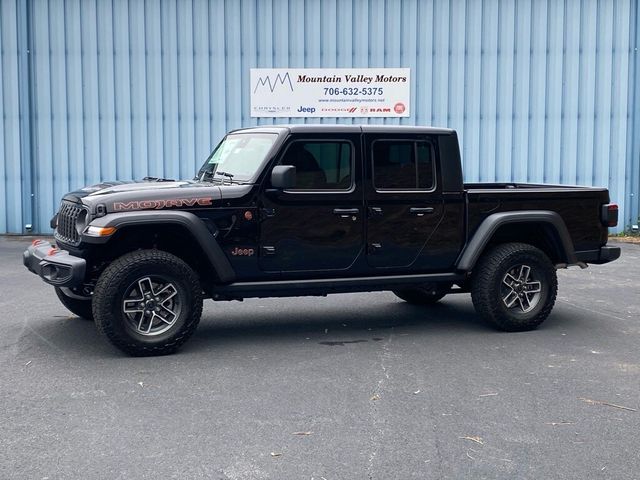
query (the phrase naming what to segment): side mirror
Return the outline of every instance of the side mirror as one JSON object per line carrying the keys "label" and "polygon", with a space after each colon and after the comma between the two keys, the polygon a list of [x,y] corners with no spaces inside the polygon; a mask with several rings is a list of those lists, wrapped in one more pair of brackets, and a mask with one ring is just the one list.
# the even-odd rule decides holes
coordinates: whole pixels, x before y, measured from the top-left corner
{"label": "side mirror", "polygon": [[296,185],[296,167],[291,165],[278,165],[273,168],[271,175],[271,184],[273,188],[282,189],[284,190],[294,188]]}

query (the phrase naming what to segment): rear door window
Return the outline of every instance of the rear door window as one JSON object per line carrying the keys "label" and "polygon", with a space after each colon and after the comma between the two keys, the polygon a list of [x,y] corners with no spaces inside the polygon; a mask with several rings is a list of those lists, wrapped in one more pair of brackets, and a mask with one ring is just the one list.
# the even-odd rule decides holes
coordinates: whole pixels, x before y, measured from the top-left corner
{"label": "rear door window", "polygon": [[373,172],[373,182],[376,190],[390,190],[394,191],[401,190],[431,190],[435,187],[434,176],[433,148],[429,142],[416,141],[377,140],[372,144]]}

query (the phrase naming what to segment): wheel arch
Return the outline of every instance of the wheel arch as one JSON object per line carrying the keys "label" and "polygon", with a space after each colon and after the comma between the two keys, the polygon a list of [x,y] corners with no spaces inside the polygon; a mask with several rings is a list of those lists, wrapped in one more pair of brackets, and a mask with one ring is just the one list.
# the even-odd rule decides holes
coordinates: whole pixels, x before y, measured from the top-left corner
{"label": "wheel arch", "polygon": [[108,214],[91,222],[91,226],[114,227],[117,231],[109,237],[91,237],[83,234],[82,242],[101,243],[117,252],[118,256],[139,248],[158,248],[173,254],[182,259],[203,276],[214,276],[217,281],[224,283],[232,282],[235,278],[235,272],[215,237],[216,230],[210,230],[200,218],[190,212],[178,211],[173,212],[139,211]]}
{"label": "wheel arch", "polygon": [[467,243],[456,262],[457,269],[461,271],[469,271],[473,269],[479,259],[486,250],[497,244],[515,242],[526,243],[536,247],[543,251],[551,260],[555,264],[575,265],[580,263],[576,257],[572,239],[564,222],[558,213],[551,211],[519,211],[517,212],[504,212],[492,214],[482,222],[472,237]]}

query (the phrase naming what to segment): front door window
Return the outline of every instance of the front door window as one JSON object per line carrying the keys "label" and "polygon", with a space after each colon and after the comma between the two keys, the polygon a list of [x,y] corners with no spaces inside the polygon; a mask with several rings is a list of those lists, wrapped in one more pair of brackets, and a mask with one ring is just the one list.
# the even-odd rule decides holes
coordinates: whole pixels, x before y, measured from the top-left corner
{"label": "front door window", "polygon": [[294,190],[349,190],[352,185],[352,152],[351,143],[342,141],[330,142],[296,141],[291,144],[280,161],[279,165],[292,165],[296,167],[296,186]]}

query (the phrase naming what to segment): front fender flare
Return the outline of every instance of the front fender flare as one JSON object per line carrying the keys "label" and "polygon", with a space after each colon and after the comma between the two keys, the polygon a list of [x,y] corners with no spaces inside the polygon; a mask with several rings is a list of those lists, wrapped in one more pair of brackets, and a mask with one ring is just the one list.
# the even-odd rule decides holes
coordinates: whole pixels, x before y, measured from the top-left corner
{"label": "front fender flare", "polygon": [[[185,228],[206,254],[208,260],[222,283],[229,283],[235,280],[236,275],[228,259],[214,236],[209,230],[201,219],[192,213],[183,211],[135,211],[131,212],[112,213],[93,220],[89,225],[101,227],[114,227],[119,230],[127,226],[156,225],[168,224],[179,225]],[[93,244],[106,243],[110,237],[95,237],[83,234],[82,242]]]}

